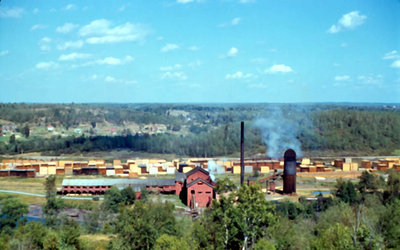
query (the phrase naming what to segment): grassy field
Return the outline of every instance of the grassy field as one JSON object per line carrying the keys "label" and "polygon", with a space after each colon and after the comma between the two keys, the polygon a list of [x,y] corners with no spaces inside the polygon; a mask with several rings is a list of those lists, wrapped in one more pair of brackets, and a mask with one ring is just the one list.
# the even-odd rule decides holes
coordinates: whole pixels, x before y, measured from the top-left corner
{"label": "grassy field", "polygon": [[[46,194],[45,188],[44,184],[46,179],[44,178],[29,178],[7,177],[0,177],[0,189],[5,190],[18,191],[36,194]],[[46,203],[46,198],[28,195],[20,194],[0,193],[0,200],[9,197],[17,197],[22,201],[31,204],[42,205]],[[92,209],[102,203],[100,201],[84,200],[64,200],[65,206],[71,208]],[[61,187],[63,177],[56,177],[56,187]]]}
{"label": "grassy field", "polygon": [[185,206],[187,205],[183,204],[178,195],[150,195],[149,198],[150,200],[162,202],[168,201],[169,202],[176,206],[181,207],[187,207]]}
{"label": "grassy field", "polygon": [[1,178],[0,179],[0,189],[6,190],[19,191],[32,193],[41,194],[45,194],[45,188],[44,186],[45,178],[29,178],[7,177],[3,177]]}
{"label": "grassy field", "polygon": [[107,246],[110,240],[111,235],[97,234],[89,234],[87,235],[82,235],[81,234],[80,239],[84,247],[84,249],[93,250],[100,250],[107,249]]}
{"label": "grassy field", "polygon": [[10,197],[14,197],[17,198],[26,203],[31,204],[40,205],[44,205],[46,202],[46,198],[44,197],[39,197],[27,195],[18,194],[0,193],[0,203],[1,201],[2,200]]}
{"label": "grassy field", "polygon": [[[1,177],[0,180],[0,189],[7,190],[26,192],[38,194],[45,194],[45,188],[44,184],[46,179],[44,178],[29,178],[9,177]],[[61,177],[56,177],[56,187],[61,187],[61,185],[63,178]]]}

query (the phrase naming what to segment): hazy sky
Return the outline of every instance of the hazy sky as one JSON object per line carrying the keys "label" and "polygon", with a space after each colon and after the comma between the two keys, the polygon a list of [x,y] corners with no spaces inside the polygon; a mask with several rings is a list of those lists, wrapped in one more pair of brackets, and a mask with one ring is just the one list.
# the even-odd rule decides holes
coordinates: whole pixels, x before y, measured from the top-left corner
{"label": "hazy sky", "polygon": [[110,1],[96,0],[75,1],[49,0],[1,0],[0,8],[0,102],[130,102],[364,102],[400,102],[400,0],[370,1],[309,0],[305,1],[247,0],[140,0],[130,1],[114,0]]}

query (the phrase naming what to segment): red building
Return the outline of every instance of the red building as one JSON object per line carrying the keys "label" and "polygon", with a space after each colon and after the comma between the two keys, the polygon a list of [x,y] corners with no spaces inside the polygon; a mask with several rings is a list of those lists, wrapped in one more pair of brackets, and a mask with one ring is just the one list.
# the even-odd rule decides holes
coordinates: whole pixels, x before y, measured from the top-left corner
{"label": "red building", "polygon": [[209,172],[200,167],[197,167],[192,170],[186,173],[186,180],[187,184],[191,183],[191,182],[196,180],[200,178],[201,179],[209,183],[212,183],[212,181],[209,175]]}
{"label": "red building", "polygon": [[207,207],[211,205],[212,200],[214,197],[214,187],[215,183],[210,179],[209,172],[200,167],[197,167],[190,171],[185,174],[185,180],[183,183],[182,189],[180,193],[180,197],[183,203],[192,208],[201,207]]}
{"label": "red building", "polygon": [[213,185],[206,181],[200,178],[198,178],[187,185],[187,206],[192,207],[190,208],[201,207],[209,207],[211,204],[213,197]]}

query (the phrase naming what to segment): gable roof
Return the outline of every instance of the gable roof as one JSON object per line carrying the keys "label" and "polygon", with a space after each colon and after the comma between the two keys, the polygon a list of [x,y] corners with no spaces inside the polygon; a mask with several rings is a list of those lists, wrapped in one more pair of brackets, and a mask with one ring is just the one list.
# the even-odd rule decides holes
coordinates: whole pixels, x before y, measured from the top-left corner
{"label": "gable roof", "polygon": [[212,188],[214,188],[214,186],[203,179],[199,178],[197,178],[197,179],[187,185],[188,188],[193,185],[199,182],[202,182],[208,186]]}
{"label": "gable roof", "polygon": [[190,171],[186,173],[186,177],[188,177],[194,173],[198,172],[196,171],[200,171],[202,172],[208,176],[209,176],[209,172],[200,167],[196,167]]}

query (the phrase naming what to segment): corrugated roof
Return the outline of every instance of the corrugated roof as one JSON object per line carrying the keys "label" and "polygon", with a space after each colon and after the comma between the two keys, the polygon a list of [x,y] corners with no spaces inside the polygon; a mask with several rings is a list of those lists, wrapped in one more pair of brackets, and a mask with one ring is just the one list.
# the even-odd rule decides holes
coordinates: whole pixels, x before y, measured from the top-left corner
{"label": "corrugated roof", "polygon": [[175,185],[175,179],[136,179],[120,178],[118,179],[64,179],[61,186],[170,186]]}
{"label": "corrugated roof", "polygon": [[185,173],[180,172],[176,171],[175,174],[175,181],[179,181],[184,182],[186,178],[186,177]]}

